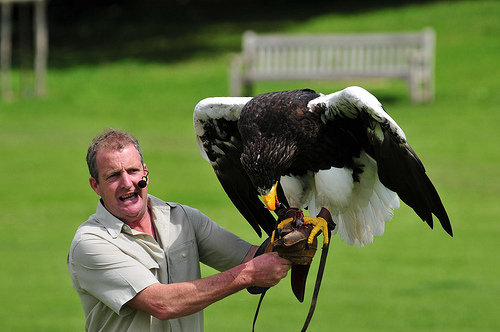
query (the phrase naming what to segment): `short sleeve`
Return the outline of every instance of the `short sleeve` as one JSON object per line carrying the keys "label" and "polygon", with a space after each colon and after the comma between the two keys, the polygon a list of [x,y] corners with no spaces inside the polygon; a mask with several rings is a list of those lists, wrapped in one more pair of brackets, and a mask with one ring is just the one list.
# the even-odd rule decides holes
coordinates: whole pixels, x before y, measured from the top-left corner
{"label": "short sleeve", "polygon": [[73,248],[71,266],[74,271],[72,273],[76,278],[77,287],[82,291],[87,292],[119,314],[125,304],[137,295],[140,291],[153,284],[159,282],[150,269],[158,268],[158,265],[152,259],[149,268],[132,257],[126,254],[111,243],[106,240],[94,235],[85,235]]}
{"label": "short sleeve", "polygon": [[252,245],[239,237],[220,226],[198,210],[184,206],[186,212],[193,226],[197,238],[200,261],[209,266],[217,270],[222,271],[226,270],[241,264]]}

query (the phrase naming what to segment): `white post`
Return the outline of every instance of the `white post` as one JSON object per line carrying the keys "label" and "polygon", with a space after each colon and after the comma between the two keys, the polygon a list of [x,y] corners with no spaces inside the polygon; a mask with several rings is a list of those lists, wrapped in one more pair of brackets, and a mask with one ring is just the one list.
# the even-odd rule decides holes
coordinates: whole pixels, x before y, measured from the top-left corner
{"label": "white post", "polygon": [[35,66],[35,91],[37,96],[43,96],[46,92],[46,74],[48,51],[48,32],[46,16],[46,0],[35,1],[34,30],[36,50],[34,68]]}
{"label": "white post", "polygon": [[11,39],[12,31],[12,23],[11,19],[12,15],[12,3],[8,2],[2,2],[1,25],[0,57],[1,77],[1,91],[3,99],[10,99],[12,96],[10,81],[10,75],[12,43]]}

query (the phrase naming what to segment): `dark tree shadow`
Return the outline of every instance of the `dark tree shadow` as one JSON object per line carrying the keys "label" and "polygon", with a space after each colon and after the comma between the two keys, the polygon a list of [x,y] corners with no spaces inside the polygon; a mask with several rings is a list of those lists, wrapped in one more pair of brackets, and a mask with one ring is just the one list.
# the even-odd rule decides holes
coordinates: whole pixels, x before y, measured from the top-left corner
{"label": "dark tree shadow", "polygon": [[[216,54],[231,52],[239,52],[241,45],[241,33],[247,29],[253,29],[262,32],[281,29],[295,22],[306,20],[312,17],[332,12],[347,13],[371,11],[386,7],[393,7],[422,2],[421,0],[385,0],[377,1],[355,0],[350,1],[298,0],[275,1],[269,0],[140,0],[76,0],[72,1],[52,0],[48,5],[50,36],[50,48],[49,67],[63,67],[75,65],[104,63],[125,59],[153,62],[173,62],[199,56],[212,56]],[[224,42],[211,41],[210,27],[216,27],[218,34],[226,37]]]}

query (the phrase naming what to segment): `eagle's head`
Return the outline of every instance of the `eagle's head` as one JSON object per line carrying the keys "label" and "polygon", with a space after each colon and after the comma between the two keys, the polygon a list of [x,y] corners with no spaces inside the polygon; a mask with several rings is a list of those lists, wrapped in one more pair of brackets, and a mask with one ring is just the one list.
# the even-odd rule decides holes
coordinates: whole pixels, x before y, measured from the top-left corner
{"label": "eagle's head", "polygon": [[267,208],[272,211],[280,204],[277,197],[277,185],[282,175],[286,174],[288,169],[292,163],[296,148],[295,143],[289,143],[278,137],[272,137],[270,138],[261,138],[260,140],[251,142],[245,145],[240,159],[243,167],[262,198]]}

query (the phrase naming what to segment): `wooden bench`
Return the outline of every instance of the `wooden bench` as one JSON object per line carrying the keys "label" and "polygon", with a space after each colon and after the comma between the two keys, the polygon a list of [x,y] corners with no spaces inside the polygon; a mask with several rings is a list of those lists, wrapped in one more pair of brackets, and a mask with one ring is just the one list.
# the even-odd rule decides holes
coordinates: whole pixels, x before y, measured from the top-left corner
{"label": "wooden bench", "polygon": [[327,80],[361,78],[397,78],[407,80],[412,101],[417,102],[433,101],[434,92],[435,31],[431,28],[426,28],[419,32],[352,34],[310,35],[261,34],[250,31],[244,32],[242,44],[242,53],[237,55],[231,64],[231,96],[252,96],[252,84],[257,81],[308,80]]}

